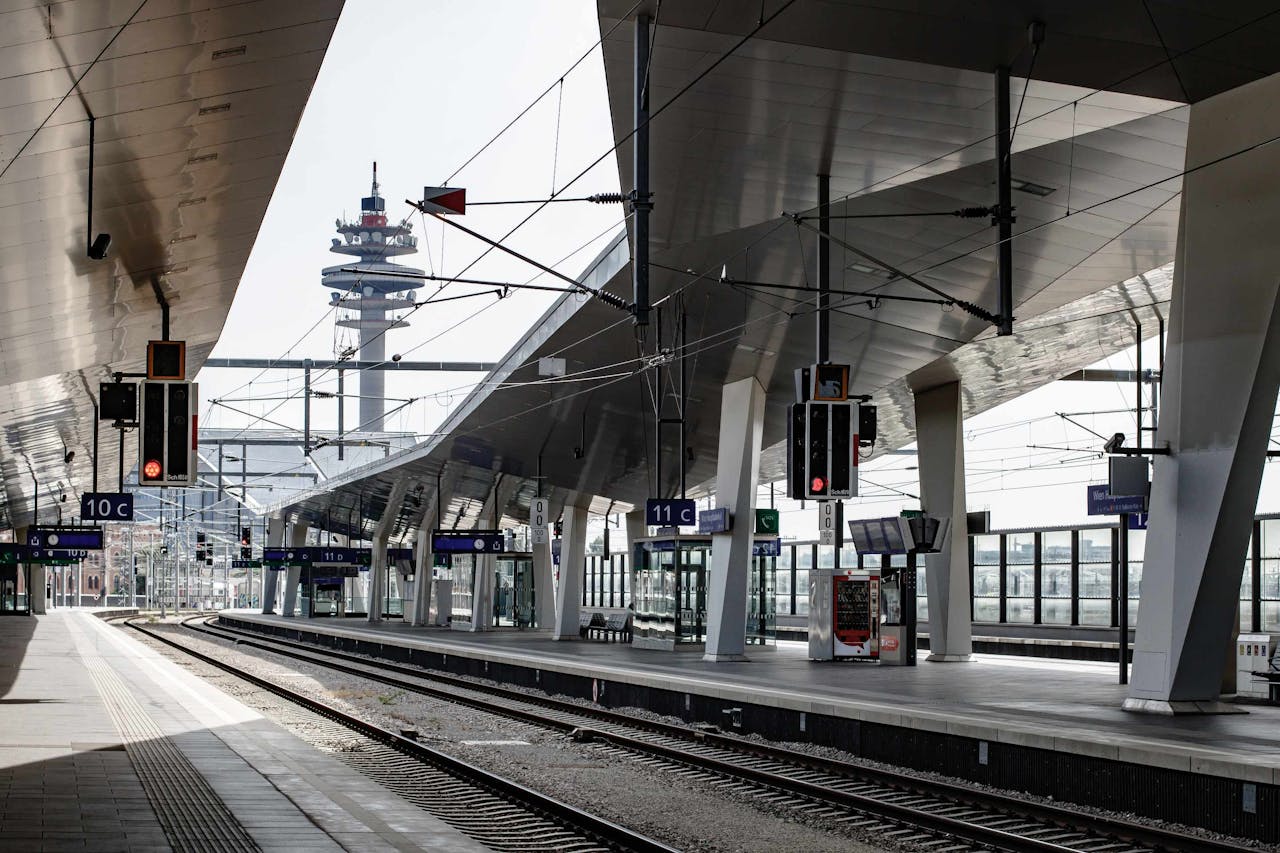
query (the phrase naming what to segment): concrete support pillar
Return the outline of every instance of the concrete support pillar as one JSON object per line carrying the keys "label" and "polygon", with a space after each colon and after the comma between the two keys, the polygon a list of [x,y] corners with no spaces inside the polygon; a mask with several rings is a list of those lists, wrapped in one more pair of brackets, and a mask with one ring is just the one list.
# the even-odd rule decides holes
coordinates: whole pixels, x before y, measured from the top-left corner
{"label": "concrete support pillar", "polygon": [[380,518],[374,529],[371,540],[372,556],[370,571],[369,596],[367,611],[367,621],[371,623],[380,622],[383,617],[388,578],[387,548],[390,534],[399,515],[409,481],[401,479],[394,483]]}
{"label": "concrete support pillar", "polygon": [[746,600],[751,558],[753,514],[758,476],[766,392],[754,376],[723,386],[722,393],[716,488],[717,507],[729,508],[733,523],[730,533],[713,534],[709,584],[707,634],[704,661],[745,661]]}
{"label": "concrete support pillar", "polygon": [[[1280,198],[1275,191],[1275,177],[1280,171],[1280,146],[1249,147],[1280,136],[1280,76],[1274,75],[1191,105],[1179,230],[1157,445],[1167,444],[1171,455],[1155,457],[1141,602],[1126,710],[1164,713],[1225,711],[1218,703],[1224,651],[1231,643],[1239,590],[1280,383]],[[1197,166],[1242,152],[1195,172]]]}
{"label": "concrete support pillar", "polygon": [[431,547],[431,537],[434,512],[429,510],[424,517],[424,521],[417,531],[415,542],[415,574],[411,626],[424,626],[428,624],[430,601],[430,593],[433,574],[433,553]]}
{"label": "concrete support pillar", "polygon": [[[296,612],[301,569],[297,566],[290,566],[285,571],[285,587],[283,594],[282,616],[293,617]],[[305,547],[309,526],[306,522],[295,522],[290,531],[290,539],[289,546],[294,547]]]}
{"label": "concrete support pillar", "polygon": [[634,595],[634,582],[638,566],[637,557],[637,545],[640,539],[646,536],[648,531],[644,509],[638,509],[626,514],[625,519],[625,527],[627,547],[626,556],[626,565],[629,576],[626,583],[626,589],[630,595]]}
{"label": "concrete support pillar", "polygon": [[[492,629],[494,621],[494,578],[496,570],[496,557],[492,554],[479,554],[474,557],[475,572],[473,580],[473,591],[471,631],[483,631]],[[498,475],[477,523],[479,529],[499,529],[504,512],[518,481]]]}
{"label": "concrete support pillar", "polygon": [[[274,614],[277,599],[280,571],[267,568],[263,566],[262,612],[265,615]],[[283,546],[284,534],[284,520],[282,516],[276,515],[268,518],[267,540],[264,547],[271,548],[278,548]]]}
{"label": "concrete support pillar", "polygon": [[972,652],[971,600],[969,578],[961,385],[956,381],[914,393],[922,508],[928,516],[951,519],[950,534],[941,551],[926,556],[926,580],[929,620],[930,654],[927,660],[938,662],[968,661]]}
{"label": "concrete support pillar", "polygon": [[[556,605],[554,567],[551,550],[550,535],[546,544],[532,546],[533,558],[534,588],[537,628],[542,629],[551,629],[555,623]],[[560,508],[552,504],[549,508],[549,516],[553,519],[559,516]]]}
{"label": "concrete support pillar", "polygon": [[588,512],[586,506],[565,505],[559,580],[555,594],[556,612],[552,627],[552,640],[579,639],[578,625],[581,597],[581,582],[584,564]]}

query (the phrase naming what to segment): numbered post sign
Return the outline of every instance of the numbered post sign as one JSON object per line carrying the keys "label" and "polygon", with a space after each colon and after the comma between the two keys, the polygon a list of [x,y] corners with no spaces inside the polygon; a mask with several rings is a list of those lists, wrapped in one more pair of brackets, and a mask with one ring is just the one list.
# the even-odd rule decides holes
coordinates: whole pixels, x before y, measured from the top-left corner
{"label": "numbered post sign", "polygon": [[549,500],[545,498],[534,498],[531,503],[530,518],[530,524],[532,544],[537,545],[546,545],[549,541],[549,527],[550,523],[549,514]]}
{"label": "numbered post sign", "polygon": [[837,541],[839,530],[839,508],[841,504],[835,501],[827,501],[819,504],[819,545],[834,547],[838,545]]}
{"label": "numbered post sign", "polygon": [[697,524],[697,513],[695,500],[689,499],[647,499],[646,504],[646,524],[651,526],[668,527],[693,526]]}
{"label": "numbered post sign", "polygon": [[133,493],[86,493],[81,496],[81,519],[85,521],[132,521],[134,517]]}

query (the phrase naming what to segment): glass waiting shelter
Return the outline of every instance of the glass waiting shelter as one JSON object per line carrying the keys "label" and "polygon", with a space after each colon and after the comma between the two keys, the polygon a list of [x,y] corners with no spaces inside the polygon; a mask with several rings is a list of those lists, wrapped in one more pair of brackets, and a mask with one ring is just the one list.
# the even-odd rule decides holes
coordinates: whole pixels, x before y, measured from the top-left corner
{"label": "glass waiting shelter", "polygon": [[[707,625],[707,596],[711,565],[711,538],[706,536],[677,536],[643,538],[635,542],[632,560],[633,646],[663,650],[686,649],[695,650],[705,646]],[[752,556],[748,584],[746,639],[748,645],[771,646],[776,640],[775,597],[776,556]]]}
{"label": "glass waiting shelter", "polygon": [[30,582],[30,569],[28,565],[7,564],[0,566],[0,615],[30,615],[30,601],[28,593]]}
{"label": "glass waiting shelter", "polygon": [[493,588],[493,624],[498,627],[502,626],[520,628],[537,627],[536,612],[536,591],[534,586],[533,553],[517,553],[505,552],[495,555],[495,574]]}

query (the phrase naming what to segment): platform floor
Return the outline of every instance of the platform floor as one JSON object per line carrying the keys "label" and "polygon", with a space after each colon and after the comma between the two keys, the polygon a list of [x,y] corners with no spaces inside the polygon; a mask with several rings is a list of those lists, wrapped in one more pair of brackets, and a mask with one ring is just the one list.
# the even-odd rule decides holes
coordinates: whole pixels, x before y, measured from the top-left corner
{"label": "platform floor", "polygon": [[1167,717],[1126,713],[1119,708],[1126,694],[1115,663],[978,655],[969,663],[921,663],[916,667],[887,667],[855,662],[820,663],[807,660],[805,644],[783,642],[774,650],[748,652],[750,662],[710,663],[696,653],[641,650],[622,644],[593,641],[553,641],[548,632],[505,629],[481,633],[410,627],[395,619],[377,625],[355,619],[305,619],[238,610],[226,612],[237,618],[355,636],[376,636],[389,643],[420,645],[468,656],[748,702],[885,723],[1261,783],[1280,783],[1280,706],[1244,705],[1246,714]]}
{"label": "platform floor", "polygon": [[355,772],[86,610],[62,609],[43,617],[0,617],[0,850],[162,851],[176,848],[262,851],[486,850]]}

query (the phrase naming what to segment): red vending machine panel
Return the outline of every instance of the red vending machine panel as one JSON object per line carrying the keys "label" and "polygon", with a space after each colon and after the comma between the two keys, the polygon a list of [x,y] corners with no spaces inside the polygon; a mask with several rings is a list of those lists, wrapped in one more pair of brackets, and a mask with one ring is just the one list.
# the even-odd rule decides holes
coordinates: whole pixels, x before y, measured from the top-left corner
{"label": "red vending machine panel", "polygon": [[879,655],[878,613],[879,609],[879,573],[851,572],[833,575],[834,657],[877,659]]}

